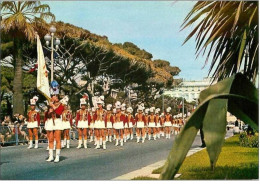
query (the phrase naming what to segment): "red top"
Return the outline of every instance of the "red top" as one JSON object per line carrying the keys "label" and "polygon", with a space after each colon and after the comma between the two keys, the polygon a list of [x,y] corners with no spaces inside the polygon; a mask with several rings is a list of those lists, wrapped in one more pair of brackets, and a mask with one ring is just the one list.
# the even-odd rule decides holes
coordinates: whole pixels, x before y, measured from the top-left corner
{"label": "red top", "polygon": [[113,125],[114,121],[113,114],[111,113],[106,113],[105,116],[105,127],[107,127],[107,122],[111,122]]}
{"label": "red top", "polygon": [[135,120],[133,116],[134,115],[126,115],[125,118],[125,124],[126,122],[129,126],[129,122],[132,122],[133,126],[135,124]]}
{"label": "red top", "polygon": [[56,109],[54,109],[55,114],[56,112],[56,117],[59,118],[64,110],[64,106],[59,102],[54,104]]}
{"label": "red top", "polygon": [[157,116],[153,115],[154,116],[151,115],[149,116],[148,117],[148,122],[153,122],[151,123],[155,122],[155,117]]}
{"label": "red top", "polygon": [[172,124],[172,116],[170,114],[166,114],[165,117],[165,121],[168,122],[170,121]]}
{"label": "red top", "polygon": [[142,114],[138,114],[140,113],[136,114],[135,119],[136,122],[140,122],[140,121],[144,122],[145,126],[146,124],[145,116],[141,113]]}
{"label": "red top", "polygon": [[62,114],[62,120],[65,121],[69,121],[71,126],[72,126],[72,114],[70,110],[64,110]]}
{"label": "red top", "polygon": [[40,116],[39,112],[38,112],[34,110],[30,110],[28,113],[28,122],[32,122],[37,121],[38,122],[38,126],[40,126]]}
{"label": "red top", "polygon": [[94,121],[98,120],[103,121],[105,121],[105,115],[106,111],[103,109],[101,110],[97,109],[94,114],[93,117]]}
{"label": "red top", "polygon": [[121,122],[122,120],[123,124],[125,124],[125,118],[126,118],[124,114],[120,113],[121,114],[118,113],[116,114],[115,115],[115,122]]}
{"label": "red top", "polygon": [[76,118],[76,127],[78,125],[78,121],[88,121],[88,125],[89,125],[91,120],[91,116],[87,110],[86,109],[84,110],[81,109],[77,111]]}
{"label": "red top", "polygon": [[160,124],[163,125],[165,121],[165,117],[160,117]]}
{"label": "red top", "polygon": [[155,118],[155,123],[157,124],[161,122],[160,116],[158,115],[156,115]]}

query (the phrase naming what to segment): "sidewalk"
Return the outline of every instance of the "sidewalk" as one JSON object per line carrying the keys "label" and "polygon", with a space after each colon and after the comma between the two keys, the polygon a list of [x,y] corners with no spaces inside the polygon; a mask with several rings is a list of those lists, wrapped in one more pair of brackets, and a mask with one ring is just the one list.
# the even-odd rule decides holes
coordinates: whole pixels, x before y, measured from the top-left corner
{"label": "sidewalk", "polygon": [[[146,177],[150,177],[159,179],[160,174],[152,174],[152,171],[158,168],[163,166],[166,161],[166,159],[164,160],[162,160],[150,165],[146,166],[142,168],[131,172],[117,177],[112,179],[113,180],[130,180],[136,177],[141,177],[139,176]],[[189,151],[186,157],[188,157],[192,155],[197,152],[201,151],[202,150],[206,148],[197,147],[190,150]],[[176,173],[175,178],[177,178],[182,174],[177,174]],[[230,136],[225,137],[225,139],[226,139],[233,136],[233,134]]]}

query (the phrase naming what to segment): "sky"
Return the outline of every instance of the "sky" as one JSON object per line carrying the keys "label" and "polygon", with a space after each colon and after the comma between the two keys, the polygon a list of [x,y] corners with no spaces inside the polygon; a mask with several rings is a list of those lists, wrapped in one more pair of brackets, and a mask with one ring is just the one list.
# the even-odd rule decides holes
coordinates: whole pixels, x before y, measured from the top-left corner
{"label": "sky", "polygon": [[153,55],[153,59],[161,59],[169,61],[172,66],[176,66],[180,68],[182,72],[175,78],[183,78],[186,80],[200,80],[207,76],[208,74],[209,65],[204,66],[205,57],[200,57],[196,60],[195,49],[195,40],[193,38],[184,45],[182,45],[185,39],[194,26],[184,30],[180,31],[184,19],[196,2],[192,1],[118,1],[110,1],[106,2],[102,1],[57,1],[53,2],[44,2],[50,5],[51,11],[56,17],[56,21],[61,21],[75,25],[86,29],[95,34],[107,36],[110,42],[117,43],[131,42],[135,44],[140,48],[149,52]]}

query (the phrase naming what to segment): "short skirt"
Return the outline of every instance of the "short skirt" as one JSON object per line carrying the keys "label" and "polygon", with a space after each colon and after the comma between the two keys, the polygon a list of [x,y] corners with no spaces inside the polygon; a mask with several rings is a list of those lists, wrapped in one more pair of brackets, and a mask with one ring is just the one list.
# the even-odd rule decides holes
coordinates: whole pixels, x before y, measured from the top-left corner
{"label": "short skirt", "polygon": [[88,128],[88,121],[78,121],[77,129],[78,128]]}
{"label": "short skirt", "polygon": [[107,122],[107,128],[111,129],[112,128],[113,128],[112,122]]}
{"label": "short skirt", "polygon": [[60,130],[64,130],[62,120],[60,118],[56,118],[54,121],[54,122],[53,124],[53,119],[47,119],[45,123],[45,130],[47,131]]}
{"label": "short skirt", "polygon": [[167,127],[171,127],[172,125],[173,124],[169,121],[168,121],[164,123],[164,126]]}
{"label": "short skirt", "polygon": [[156,123],[156,127],[158,128],[162,127],[160,123]]}
{"label": "short skirt", "polygon": [[36,121],[32,122],[28,122],[27,127],[28,128],[38,128],[38,122]]}
{"label": "short skirt", "polygon": [[122,121],[120,122],[118,122],[114,123],[114,129],[124,129],[124,125]]}
{"label": "short skirt", "polygon": [[90,123],[90,124],[89,128],[92,129],[94,129],[94,123]]}
{"label": "short skirt", "polygon": [[62,121],[63,125],[63,129],[71,129],[70,122],[68,121]]}
{"label": "short skirt", "polygon": [[173,124],[172,126],[176,128],[180,127],[179,126],[178,124]]}
{"label": "short skirt", "polygon": [[156,127],[155,122],[149,122],[149,123],[148,127],[152,127],[150,128]]}
{"label": "short skirt", "polygon": [[105,127],[105,122],[103,121],[95,121],[94,126],[95,129],[104,129]]}
{"label": "short skirt", "polygon": [[138,121],[140,122],[137,122],[137,128],[144,128],[144,122],[140,121],[142,122]]}
{"label": "short skirt", "polygon": [[130,122],[129,121],[128,128],[133,128],[133,124],[134,123]]}

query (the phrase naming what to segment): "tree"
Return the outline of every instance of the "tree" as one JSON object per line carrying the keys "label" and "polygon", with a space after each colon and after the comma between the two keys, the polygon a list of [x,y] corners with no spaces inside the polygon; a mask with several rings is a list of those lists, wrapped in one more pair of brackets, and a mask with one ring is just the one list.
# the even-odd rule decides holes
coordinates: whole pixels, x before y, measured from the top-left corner
{"label": "tree", "polygon": [[[211,170],[214,171],[224,140],[226,132],[226,115],[228,111],[258,131],[259,127],[258,122],[258,115],[259,105],[258,91],[253,84],[255,82],[258,71],[258,18],[257,14],[258,10],[258,2],[246,2],[242,1],[236,2],[219,2],[216,1],[212,2],[197,2],[184,21],[186,24],[184,28],[197,21],[199,22],[195,29],[190,33],[185,42],[197,32],[197,43],[196,47],[198,55],[203,49],[205,53],[208,46],[210,47],[206,60],[206,63],[209,58],[212,50],[213,54],[210,72],[216,64],[216,69],[213,75],[215,79],[221,80],[216,84],[211,86],[201,92],[199,99],[200,104],[189,118],[174,143],[160,177],[162,179],[174,179],[174,175],[177,173],[187,154],[199,129],[202,128],[204,132],[206,146],[210,161]],[[189,18],[194,15],[192,19]]]}
{"label": "tree", "polygon": [[12,39],[13,45],[12,54],[14,65],[14,80],[13,84],[14,88],[13,98],[13,114],[17,113],[24,114],[23,97],[22,90],[23,84],[22,82],[23,78],[23,74],[22,67],[24,62],[23,58],[22,49],[24,43],[28,41],[32,41],[35,37],[35,33],[39,28],[43,28],[46,24],[45,20],[54,20],[54,15],[50,12],[50,8],[47,4],[42,4],[38,1],[34,2],[35,1],[25,2],[17,1],[19,2],[1,2],[1,12],[2,18],[1,23],[2,31],[9,35]]}

